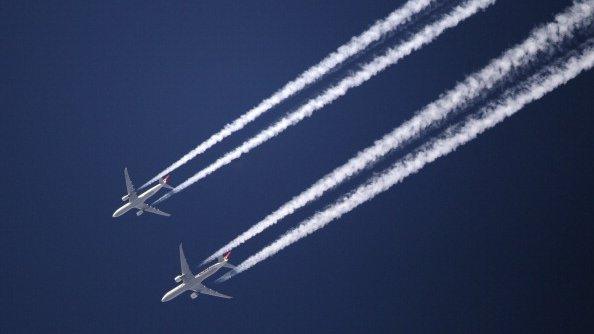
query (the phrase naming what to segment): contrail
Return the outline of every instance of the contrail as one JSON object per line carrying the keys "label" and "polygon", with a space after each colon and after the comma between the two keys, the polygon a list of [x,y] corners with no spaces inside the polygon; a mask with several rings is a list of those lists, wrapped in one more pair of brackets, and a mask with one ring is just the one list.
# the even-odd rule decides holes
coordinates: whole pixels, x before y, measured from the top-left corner
{"label": "contrail", "polygon": [[324,210],[315,214],[281,237],[244,261],[233,270],[219,279],[223,281],[250,268],[260,262],[275,254],[281,250],[321,228],[398,183],[408,176],[417,172],[427,164],[451,152],[520,110],[527,104],[536,100],[572,79],[585,70],[591,69],[594,64],[594,48],[591,40],[586,49],[579,53],[574,53],[563,61],[547,67],[536,75],[504,94],[501,98],[485,107],[477,114],[467,120],[462,126],[449,129],[443,136],[428,143],[415,152],[410,154],[398,161],[390,168],[349,193]]}
{"label": "contrail", "polygon": [[440,98],[418,111],[415,116],[379,139],[371,146],[362,151],[345,163],[320,179],[307,189],[289,201],[244,232],[206,259],[203,263],[209,262],[250,239],[307,204],[366,168],[407,141],[419,135],[427,128],[444,119],[452,112],[461,108],[467,103],[495,85],[507,76],[536,60],[538,54],[545,52],[551,52],[564,41],[571,39],[576,31],[583,28],[591,23],[594,10],[594,0],[590,0],[586,3],[576,3],[565,11],[555,16],[554,21],[533,30],[526,40],[504,52],[501,56],[493,60],[483,69],[468,76],[463,82],[459,83],[451,90],[441,95]]}
{"label": "contrail", "polygon": [[445,30],[455,26],[460,22],[481,10],[493,4],[496,0],[469,0],[453,9],[451,13],[443,15],[439,20],[427,26],[403,43],[390,49],[384,54],[375,58],[370,62],[366,64],[359,70],[343,79],[336,85],[328,89],[320,95],[310,100],[295,111],[284,117],[279,121],[245,142],[235,149],[229,152],[210,165],[194,175],[157,200],[154,204],[159,203],[177,193],[229,163],[263,143],[279,134],[289,127],[312,115],[314,111],[318,110],[334,101],[345,94],[352,88],[357,87],[389,66],[394,64],[404,57],[435,39]]}
{"label": "contrail", "polygon": [[385,18],[376,22],[368,29],[358,36],[352,37],[350,41],[340,47],[317,64],[311,67],[260,103],[197,146],[178,160],[140,187],[144,188],[178,168],[235,132],[240,130],[260,116],[286,99],[318,80],[347,59],[362,51],[388,33],[393,31],[402,25],[408,22],[417,14],[437,0],[411,0],[391,13]]}

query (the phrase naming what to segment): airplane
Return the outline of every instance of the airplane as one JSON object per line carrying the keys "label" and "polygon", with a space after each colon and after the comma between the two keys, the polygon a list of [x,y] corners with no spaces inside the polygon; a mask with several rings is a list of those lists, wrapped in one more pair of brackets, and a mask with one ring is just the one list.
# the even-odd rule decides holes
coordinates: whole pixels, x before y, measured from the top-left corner
{"label": "airplane", "polygon": [[167,302],[187,291],[193,291],[190,295],[191,299],[197,298],[199,294],[204,294],[227,299],[232,298],[232,297],[213,290],[203,285],[202,282],[223,267],[233,269],[236,267],[228,262],[228,260],[231,252],[226,253],[225,255],[218,258],[217,263],[210,266],[195,276],[190,270],[183,251],[181,242],[179,248],[181,267],[181,274],[175,277],[174,281],[180,284],[166,293],[161,300],[161,302]]}
{"label": "airplane", "polygon": [[136,215],[138,216],[142,215],[144,211],[168,217],[170,214],[164,212],[144,202],[164,187],[170,189],[174,188],[166,183],[170,176],[160,179],[158,184],[152,187],[138,196],[132,183],[128,173],[127,168],[125,168],[124,172],[127,194],[122,197],[122,201],[127,201],[129,202],[119,208],[113,213],[112,217],[116,218],[122,215],[132,209],[137,209]]}

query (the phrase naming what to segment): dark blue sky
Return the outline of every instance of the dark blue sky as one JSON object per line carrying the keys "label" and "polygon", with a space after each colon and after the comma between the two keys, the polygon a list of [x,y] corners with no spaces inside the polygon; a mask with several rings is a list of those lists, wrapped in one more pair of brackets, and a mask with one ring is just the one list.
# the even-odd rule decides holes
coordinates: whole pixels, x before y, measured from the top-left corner
{"label": "dark blue sky", "polygon": [[[164,305],[159,301],[179,271],[177,245],[182,241],[193,269],[205,257],[392,128],[468,74],[525,37],[536,24],[543,23],[570,4],[569,0],[499,0],[496,5],[473,17],[295,127],[159,206],[173,217],[128,214],[118,219],[110,218],[124,192],[122,169],[127,165],[137,186],[368,26],[405,1],[332,1],[204,1],[163,4],[75,1],[58,3],[23,1],[3,2],[0,12],[0,53],[4,191],[2,197],[0,332],[173,332],[177,331],[274,333],[333,332],[588,332],[594,327],[592,265],[594,258],[592,142],[594,72],[587,72],[452,154],[433,163],[414,176],[317,233],[228,282],[210,287],[236,297],[229,301],[202,296],[193,302],[186,295]],[[178,183],[333,81],[332,77],[280,107],[172,175],[172,183]],[[231,260],[236,264],[370,175],[365,173],[233,252]],[[355,67],[356,60],[335,73],[336,77]],[[393,155],[373,171],[395,160]]]}

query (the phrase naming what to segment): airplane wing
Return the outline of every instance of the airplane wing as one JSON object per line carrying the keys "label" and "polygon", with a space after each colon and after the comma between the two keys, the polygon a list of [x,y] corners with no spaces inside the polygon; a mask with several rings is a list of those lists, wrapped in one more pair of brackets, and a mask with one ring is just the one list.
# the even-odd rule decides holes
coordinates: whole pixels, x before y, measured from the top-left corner
{"label": "airplane wing", "polygon": [[197,292],[217,297],[228,299],[232,298],[232,297],[218,292],[207,287],[203,285],[201,285],[201,286]]}
{"label": "airplane wing", "polygon": [[169,217],[171,215],[158,209],[147,204],[145,204],[142,210],[145,211],[156,214]]}
{"label": "airplane wing", "polygon": [[180,257],[181,269],[181,274],[185,277],[183,278],[192,279],[194,276],[189,267],[184,254],[183,248],[181,242],[179,248]]}
{"label": "airplane wing", "polygon": [[128,173],[127,168],[125,168],[124,172],[125,180],[128,196],[129,199],[132,199],[137,197],[137,195],[135,189],[131,180]]}

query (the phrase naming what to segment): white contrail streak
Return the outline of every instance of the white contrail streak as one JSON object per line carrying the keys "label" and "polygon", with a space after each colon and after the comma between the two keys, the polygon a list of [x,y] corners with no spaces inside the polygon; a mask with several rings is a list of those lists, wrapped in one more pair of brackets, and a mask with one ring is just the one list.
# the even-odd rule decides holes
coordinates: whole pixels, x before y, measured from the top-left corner
{"label": "white contrail streak", "polygon": [[496,0],[469,0],[453,9],[449,14],[445,14],[438,20],[430,24],[404,42],[390,49],[384,54],[375,58],[370,62],[366,64],[359,70],[343,79],[336,85],[328,89],[320,95],[310,100],[295,111],[284,117],[279,121],[245,142],[193,176],[177,186],[172,191],[158,199],[154,204],[159,203],[212,173],[221,167],[228,164],[256,147],[279,134],[289,127],[312,115],[314,111],[318,110],[334,101],[345,94],[352,88],[357,87],[389,66],[394,64],[404,57],[433,40],[447,29],[455,26],[463,20],[483,9],[493,4]]}
{"label": "white contrail streak", "polygon": [[220,280],[225,280],[236,274],[244,271],[321,228],[398,183],[408,176],[417,172],[427,164],[451,152],[520,110],[527,104],[536,100],[572,79],[582,72],[591,68],[594,64],[594,48],[590,42],[589,47],[579,54],[574,54],[562,62],[546,67],[544,71],[532,77],[480,111],[477,116],[471,117],[461,126],[449,131],[439,138],[431,141],[415,152],[398,161],[390,168],[349,193],[324,210],[315,214],[281,237],[244,261],[233,271],[223,276]]}
{"label": "white contrail streak", "polygon": [[556,48],[564,41],[571,39],[576,31],[590,24],[594,10],[594,0],[584,3],[575,4],[562,13],[558,14],[552,22],[537,28],[532,31],[527,39],[503,53],[500,57],[493,60],[481,70],[468,76],[464,81],[458,84],[451,90],[441,95],[440,98],[418,111],[414,117],[378,140],[371,146],[362,151],[345,163],[320,179],[307,189],[290,200],[217,251],[203,262],[208,262],[236,247],[257,235],[266,229],[310,202],[315,200],[325,193],[366,168],[391,151],[397,148],[407,141],[417,136],[433,124],[446,118],[448,114],[460,108],[499,82],[507,76],[536,60],[539,53],[548,52]]}
{"label": "white contrail streak", "polygon": [[320,79],[330,71],[352,56],[362,51],[388,33],[392,32],[400,26],[408,22],[417,14],[429,6],[434,0],[410,0],[400,8],[395,10],[385,18],[376,22],[368,29],[361,34],[352,38],[349,42],[341,46],[318,63],[299,75],[296,79],[287,83],[282,88],[250,110],[197,146],[178,160],[144,184],[141,188],[144,188],[178,168],[235,132],[240,130],[260,116],[283,101]]}

